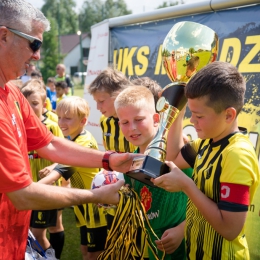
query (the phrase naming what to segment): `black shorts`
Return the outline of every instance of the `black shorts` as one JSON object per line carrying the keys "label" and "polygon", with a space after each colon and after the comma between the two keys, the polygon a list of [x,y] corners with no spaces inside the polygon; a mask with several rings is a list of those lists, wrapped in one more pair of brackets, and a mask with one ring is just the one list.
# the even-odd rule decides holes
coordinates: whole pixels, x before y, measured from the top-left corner
{"label": "black shorts", "polygon": [[81,228],[80,226],[81,244],[82,245],[87,245],[88,247],[88,252],[93,252],[102,251],[104,250],[107,236],[107,228],[106,226],[97,228],[87,228],[86,226],[82,226]]}
{"label": "black shorts", "polygon": [[50,227],[56,226],[57,218],[57,209],[53,209],[55,210],[33,210],[31,214],[30,225],[30,227],[35,228],[42,228],[44,229]]}

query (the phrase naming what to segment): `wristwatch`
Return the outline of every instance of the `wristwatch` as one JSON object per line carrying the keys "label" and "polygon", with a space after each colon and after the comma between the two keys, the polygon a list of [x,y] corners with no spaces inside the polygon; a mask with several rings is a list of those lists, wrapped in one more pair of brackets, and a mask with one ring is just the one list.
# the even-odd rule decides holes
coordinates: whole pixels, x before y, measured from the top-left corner
{"label": "wristwatch", "polygon": [[106,151],[103,157],[102,162],[103,168],[108,171],[114,171],[110,168],[109,163],[109,158],[111,154],[116,153],[116,151]]}

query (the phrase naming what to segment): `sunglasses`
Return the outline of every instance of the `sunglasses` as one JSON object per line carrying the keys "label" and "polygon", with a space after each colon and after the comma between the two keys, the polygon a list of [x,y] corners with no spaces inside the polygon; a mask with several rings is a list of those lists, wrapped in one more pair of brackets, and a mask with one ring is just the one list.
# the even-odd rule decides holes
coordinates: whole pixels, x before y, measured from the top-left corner
{"label": "sunglasses", "polygon": [[34,53],[38,51],[41,47],[42,43],[42,41],[34,37],[19,31],[11,28],[6,27],[8,30],[19,36],[28,40],[29,40],[29,46]]}

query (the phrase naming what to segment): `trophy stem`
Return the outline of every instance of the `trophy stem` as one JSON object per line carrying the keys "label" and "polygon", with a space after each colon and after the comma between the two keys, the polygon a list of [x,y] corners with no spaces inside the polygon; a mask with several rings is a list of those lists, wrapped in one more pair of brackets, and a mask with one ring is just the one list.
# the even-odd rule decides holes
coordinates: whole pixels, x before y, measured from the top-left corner
{"label": "trophy stem", "polygon": [[168,107],[165,111],[160,113],[161,116],[158,130],[154,138],[150,143],[143,154],[148,155],[162,162],[164,162],[166,158],[167,137],[169,130],[169,129],[179,114],[180,111],[176,108],[172,106],[168,106]]}

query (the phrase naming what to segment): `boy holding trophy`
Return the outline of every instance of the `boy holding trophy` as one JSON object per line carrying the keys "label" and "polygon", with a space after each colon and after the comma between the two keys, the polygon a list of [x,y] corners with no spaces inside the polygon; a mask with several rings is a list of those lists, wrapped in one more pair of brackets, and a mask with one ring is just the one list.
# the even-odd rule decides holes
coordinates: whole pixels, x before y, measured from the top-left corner
{"label": "boy holding trophy", "polygon": [[[186,95],[191,113],[191,123],[193,123],[199,138],[183,146],[182,135],[182,116],[177,117],[168,136],[171,141],[168,145],[167,156],[174,162],[165,162],[170,168],[170,173],[161,176],[153,180],[154,184],[168,191],[175,192],[183,191],[188,197],[186,220],[186,229],[185,233],[187,257],[189,259],[207,260],[212,259],[249,259],[249,253],[245,233],[245,222],[249,205],[252,201],[259,182],[259,171],[257,158],[253,147],[247,135],[246,130],[238,127],[237,117],[243,106],[246,85],[243,77],[233,65],[223,62],[213,62],[202,69],[192,77],[185,88]],[[194,168],[192,179],[188,178],[180,169],[188,167]]]}

